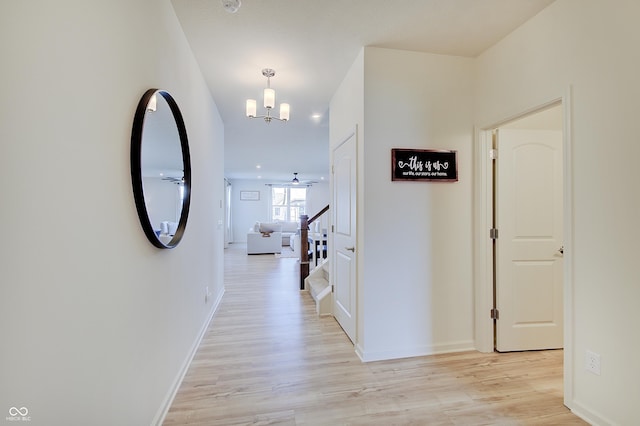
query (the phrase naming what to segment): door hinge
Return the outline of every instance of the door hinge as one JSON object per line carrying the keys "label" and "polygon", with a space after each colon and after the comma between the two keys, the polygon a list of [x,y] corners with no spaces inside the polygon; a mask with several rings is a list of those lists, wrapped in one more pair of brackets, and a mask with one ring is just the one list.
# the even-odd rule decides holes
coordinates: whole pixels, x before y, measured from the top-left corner
{"label": "door hinge", "polygon": [[334,225],[331,225],[331,232],[334,233],[335,232],[334,229]]}
{"label": "door hinge", "polygon": [[498,320],[499,318],[499,313],[498,309],[494,308],[492,310],[491,308],[490,315],[491,319]]}
{"label": "door hinge", "polygon": [[494,160],[498,158],[498,150],[496,149],[490,149],[489,152],[489,158],[492,160]]}
{"label": "door hinge", "polygon": [[492,240],[498,239],[498,229],[496,228],[491,228],[489,233],[490,239],[494,239]]}
{"label": "door hinge", "polygon": [[331,284],[331,293],[334,293],[334,286],[335,285]]}

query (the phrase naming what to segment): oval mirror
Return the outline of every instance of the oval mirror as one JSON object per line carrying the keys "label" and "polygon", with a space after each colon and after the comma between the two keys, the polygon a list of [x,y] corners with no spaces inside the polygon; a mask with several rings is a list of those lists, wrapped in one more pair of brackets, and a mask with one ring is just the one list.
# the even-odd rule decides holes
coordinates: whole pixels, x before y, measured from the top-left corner
{"label": "oval mirror", "polygon": [[190,201],[191,173],[189,149],[187,135],[182,115],[176,102],[168,92],[156,89],[148,89],[141,98],[135,113],[131,139],[131,172],[134,198],[139,218],[145,234],[151,243],[158,248],[174,248],[180,241],[184,233],[188,216]]}

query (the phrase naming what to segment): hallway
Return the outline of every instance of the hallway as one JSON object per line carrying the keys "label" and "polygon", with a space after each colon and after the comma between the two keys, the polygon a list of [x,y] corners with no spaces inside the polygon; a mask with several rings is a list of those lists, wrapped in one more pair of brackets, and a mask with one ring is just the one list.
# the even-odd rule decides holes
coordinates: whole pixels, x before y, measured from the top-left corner
{"label": "hallway", "polygon": [[552,425],[586,424],[562,406],[562,351],[553,351],[495,354],[469,352],[387,361],[362,363],[356,355],[353,346],[332,317],[316,317],[313,303],[307,293],[298,291],[298,264],[296,259],[262,255],[247,256],[244,245],[236,244],[225,250],[225,294],[165,420],[164,425],[391,425],[517,425],[521,424]]}

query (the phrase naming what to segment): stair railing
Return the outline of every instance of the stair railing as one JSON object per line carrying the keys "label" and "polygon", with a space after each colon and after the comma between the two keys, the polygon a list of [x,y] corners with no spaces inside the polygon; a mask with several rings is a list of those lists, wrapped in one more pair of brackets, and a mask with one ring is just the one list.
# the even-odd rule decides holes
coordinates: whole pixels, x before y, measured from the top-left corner
{"label": "stair railing", "polygon": [[[300,218],[300,289],[304,291],[304,280],[309,274],[310,270],[309,265],[310,265],[309,252],[309,226],[315,222],[327,212],[331,206],[328,205],[310,219],[307,215],[301,215]],[[326,237],[321,237],[321,241],[325,242],[324,246],[328,254],[328,248],[326,242]],[[317,248],[313,246],[312,250],[316,251],[314,256],[318,256]],[[323,248],[321,243],[320,253],[324,252]]]}

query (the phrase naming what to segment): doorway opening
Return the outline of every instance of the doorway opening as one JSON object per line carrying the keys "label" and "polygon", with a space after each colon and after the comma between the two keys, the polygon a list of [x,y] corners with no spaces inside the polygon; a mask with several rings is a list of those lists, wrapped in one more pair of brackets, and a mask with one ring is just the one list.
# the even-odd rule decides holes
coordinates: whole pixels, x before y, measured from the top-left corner
{"label": "doorway opening", "polygon": [[573,339],[573,261],[572,249],[573,245],[573,200],[571,113],[571,90],[569,86],[563,95],[548,102],[504,120],[477,128],[474,160],[475,164],[474,178],[474,237],[475,341],[476,349],[481,352],[495,352],[493,308],[494,302],[493,275],[494,271],[493,240],[488,237],[493,225],[494,206],[492,197],[494,180],[492,175],[493,169],[491,160],[494,130],[510,125],[524,125],[526,121],[518,123],[523,118],[531,119],[531,123],[545,116],[540,114],[557,107],[556,113],[561,112],[561,118],[556,118],[554,128],[562,131],[563,170],[562,185],[563,214],[562,225],[562,247],[563,276],[562,301],[564,314],[563,323],[563,389],[565,406],[569,406],[574,394],[573,383],[574,356]]}
{"label": "doorway opening", "polygon": [[491,165],[492,187],[491,200],[493,213],[491,230],[493,277],[493,305],[492,309],[494,349],[501,352],[563,348],[563,302],[564,273],[563,262],[563,157],[562,106],[558,104],[501,125],[492,131]]}

